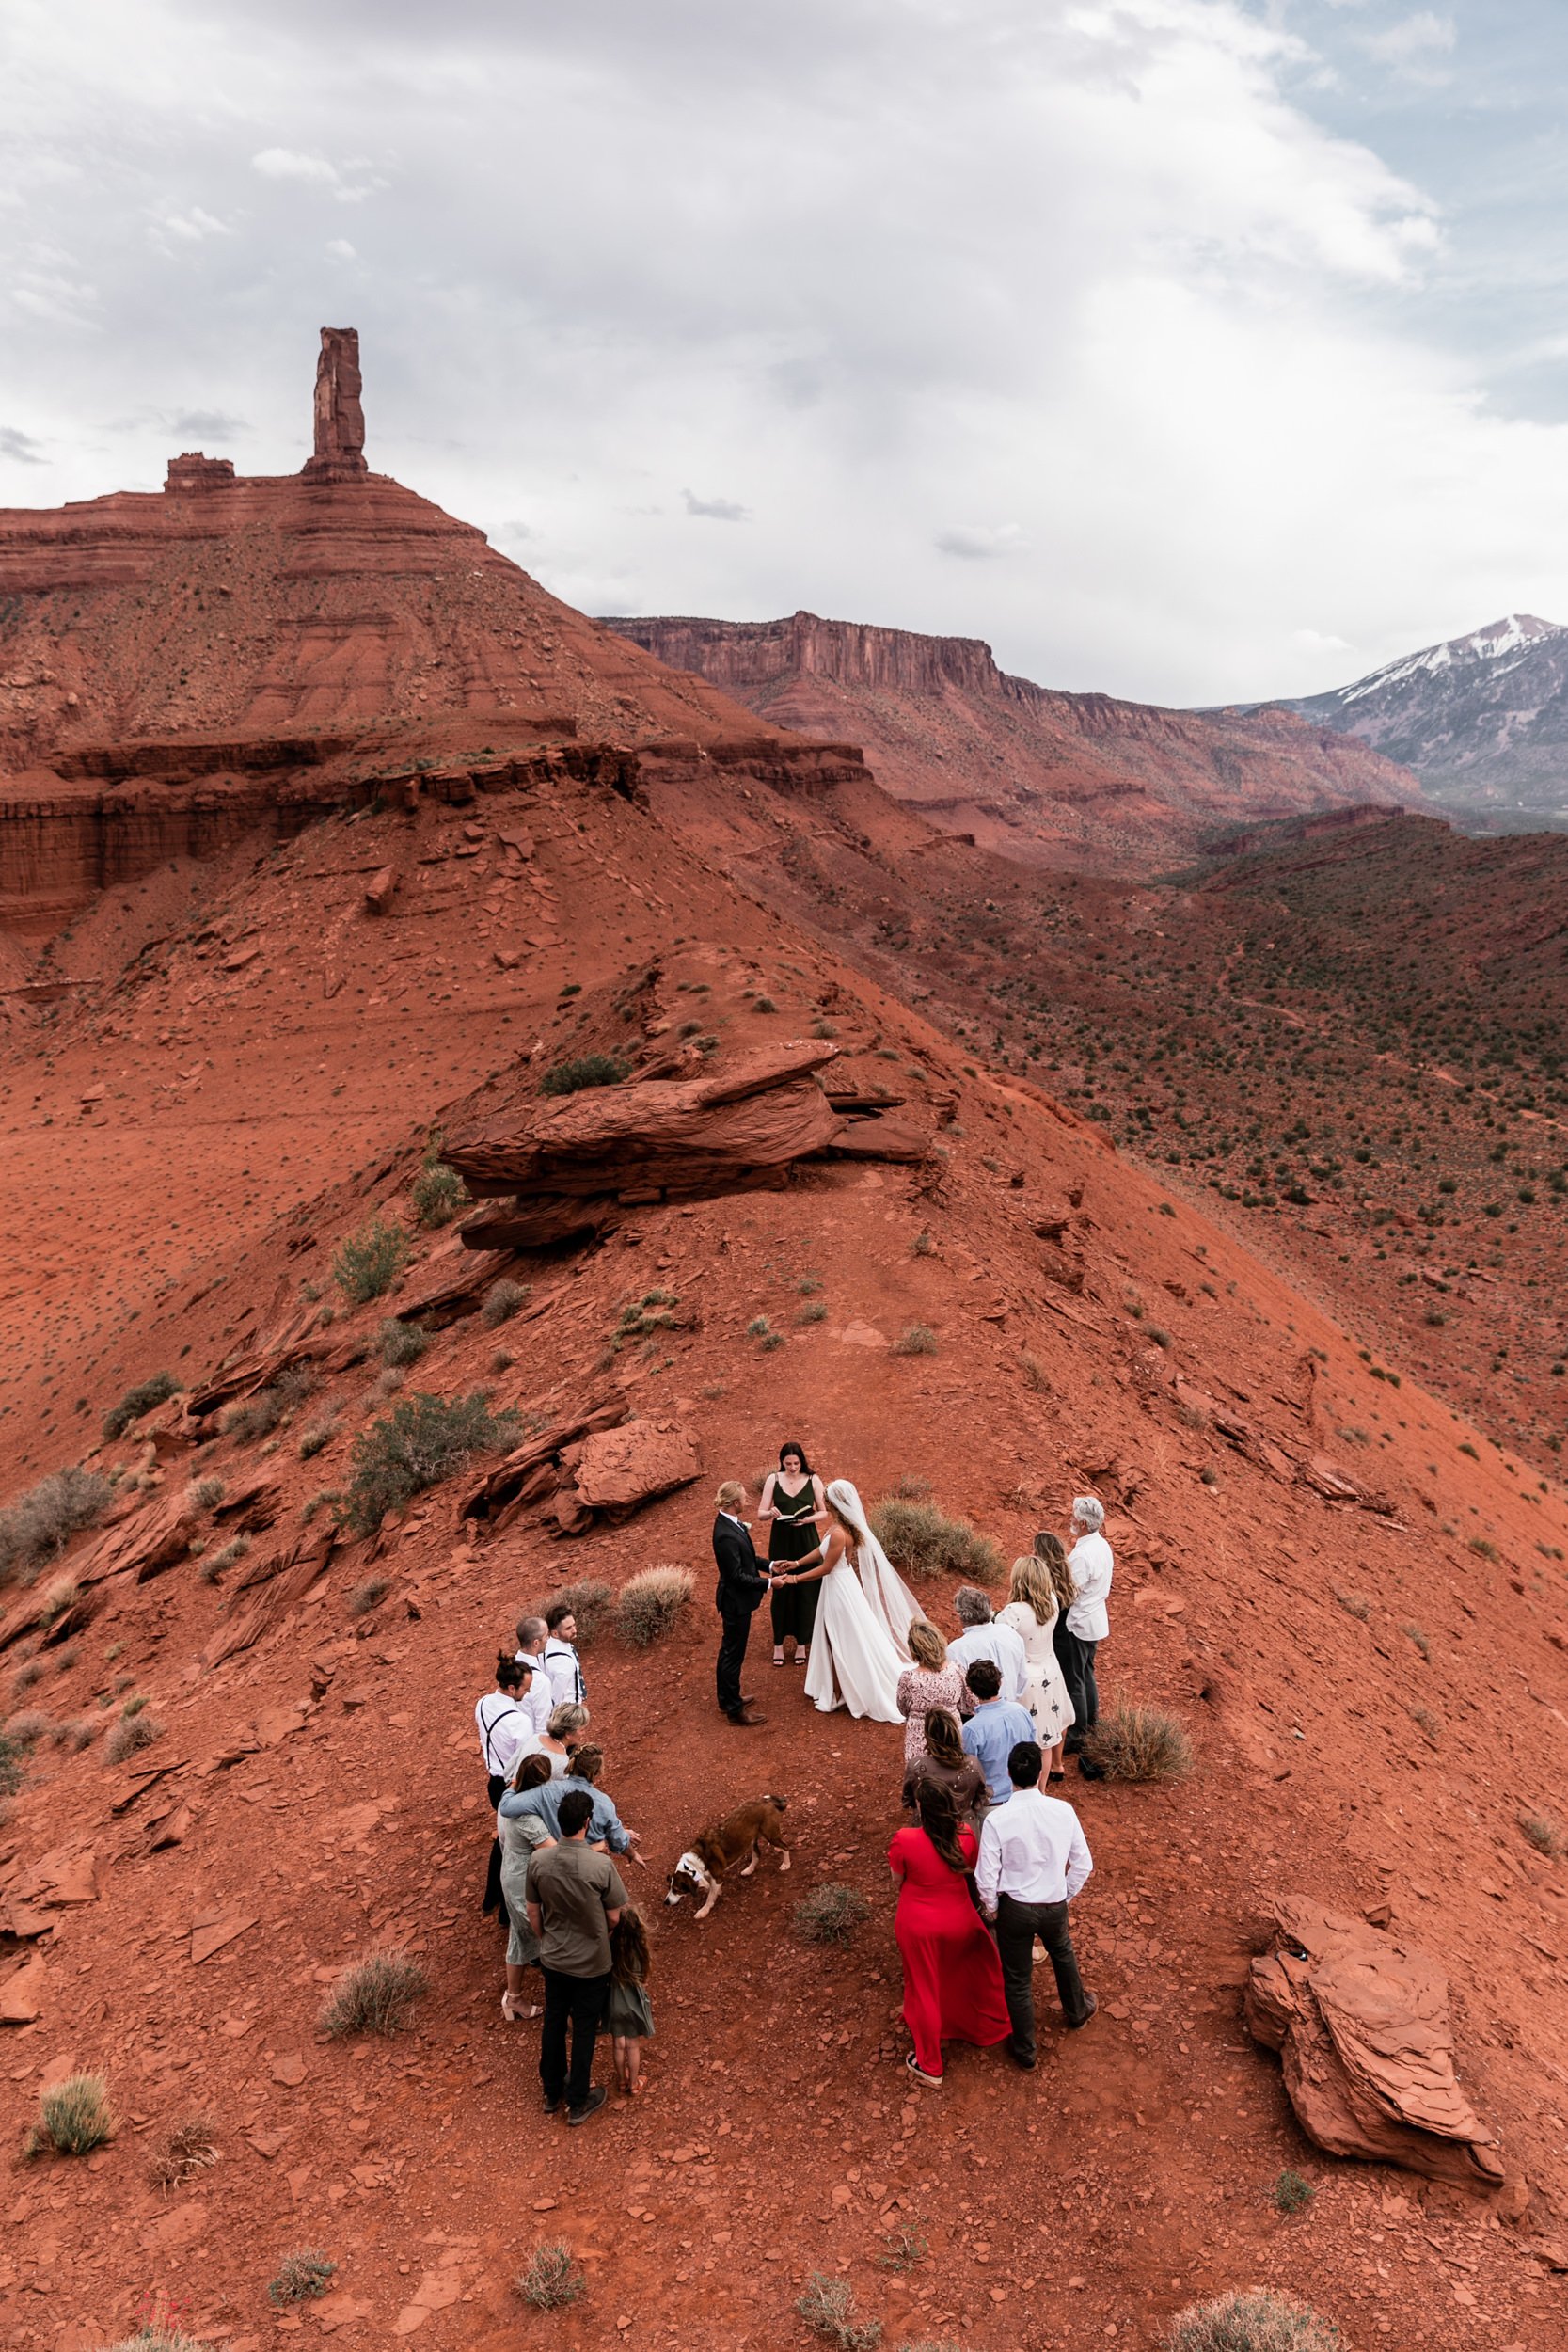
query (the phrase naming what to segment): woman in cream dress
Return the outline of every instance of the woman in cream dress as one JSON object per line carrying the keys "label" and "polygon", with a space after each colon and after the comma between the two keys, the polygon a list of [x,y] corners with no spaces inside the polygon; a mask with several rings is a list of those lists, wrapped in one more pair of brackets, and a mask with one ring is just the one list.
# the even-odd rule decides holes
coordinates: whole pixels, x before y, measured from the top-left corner
{"label": "woman in cream dress", "polygon": [[1074,1711],[1053,1646],[1053,1635],[1060,1609],[1070,1602],[1073,1588],[1063,1548],[1053,1535],[1037,1538],[1037,1545],[1051,1545],[1054,1551],[1021,1557],[1012,1564],[1008,1603],[998,1614],[998,1622],[1013,1628],[1024,1644],[1027,1671],[1022,1702],[1033,1718],[1051,1778],[1063,1778],[1062,1743],[1074,1720]]}

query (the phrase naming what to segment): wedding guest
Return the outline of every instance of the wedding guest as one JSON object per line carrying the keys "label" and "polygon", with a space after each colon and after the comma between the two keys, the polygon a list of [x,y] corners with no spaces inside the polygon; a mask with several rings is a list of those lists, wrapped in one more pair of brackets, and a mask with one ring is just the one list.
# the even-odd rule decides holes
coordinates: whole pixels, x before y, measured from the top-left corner
{"label": "wedding guest", "polygon": [[649,1947],[644,1924],[635,1906],[627,1902],[610,1934],[611,1974],[605,2025],[611,2036],[617,2082],[626,2096],[637,2096],[644,2090],[641,2073],[642,2042],[655,2037],[655,2024],[645,1986],[650,1964]]}
{"label": "wedding guest", "polygon": [[545,1990],[540,2072],[545,2114],[555,2115],[565,2103],[569,2125],[581,2125],[605,2104],[609,2091],[592,2081],[594,2050],[609,1994],[612,1967],[610,1939],[628,1898],[611,1858],[586,1844],[594,1803],[587,1789],[573,1789],[562,1804],[558,1843],[535,1852],[528,1864],[528,1923],[540,1944]]}
{"label": "wedding guest", "polygon": [[[486,1772],[487,1803],[494,1811],[525,1742],[533,1740],[531,1717],[521,1701],[531,1681],[531,1671],[507,1653],[498,1653],[495,1687],[476,1704],[475,1718]],[[494,1838],[489,1856],[483,1906],[483,1914],[498,1912],[502,1925],[508,1924],[508,1915],[501,1888],[499,1841]]]}
{"label": "wedding guest", "polygon": [[1073,1602],[1057,1625],[1054,1641],[1075,1717],[1064,1741],[1067,1754],[1078,1754],[1099,1717],[1099,1696],[1096,1677],[1096,1652],[1109,1631],[1107,1603],[1114,1574],[1114,1554],[1103,1532],[1105,1510],[1097,1498],[1086,1496],[1074,1499],[1071,1517],[1075,1540],[1067,1560],[1074,1589]]}
{"label": "wedding guest", "polygon": [[586,1743],[578,1746],[564,1774],[530,1789],[525,1795],[502,1797],[500,1810],[507,1815],[528,1810],[543,1820],[550,1833],[559,1837],[562,1810],[569,1796],[578,1793],[587,1794],[591,1802],[590,1845],[602,1846],[614,1855],[627,1855],[645,1868],[647,1865],[639,1849],[638,1834],[623,1825],[612,1799],[597,1786],[605,1763],[601,1749]]}
{"label": "wedding guest", "polygon": [[925,1716],[926,1752],[906,1768],[901,1800],[908,1810],[916,1810],[918,1790],[924,1782],[944,1786],[952,1796],[958,1821],[977,1832],[990,1801],[984,1771],[975,1756],[966,1752],[962,1740],[960,1721],[956,1712],[934,1708]]}
{"label": "wedding guest", "polygon": [[530,1614],[519,1618],[516,1629],[518,1646],[516,1654],[518,1662],[529,1666],[532,1672],[532,1680],[526,1702],[533,1715],[535,1730],[542,1735],[546,1730],[549,1713],[556,1701],[543,1657],[549,1631],[543,1616]]}
{"label": "wedding guest", "polygon": [[[765,1480],[757,1512],[758,1522],[768,1526],[768,1565],[800,1566],[820,1559],[819,1525],[826,1525],[826,1501],[822,1479],[811,1471],[803,1448],[796,1441],[785,1441],[779,1453],[779,1470]],[[775,1581],[769,1593],[774,1667],[786,1663],[784,1644],[791,1643],[794,1664],[806,1664],[816,1618],[820,1583],[816,1581],[786,1584]]]}
{"label": "wedding guest", "polygon": [[908,1642],[914,1662],[900,1673],[896,1686],[896,1704],[905,1720],[904,1751],[906,1769],[927,1752],[927,1718],[932,1709],[961,1712],[964,1691],[962,1667],[949,1661],[946,1645],[936,1627],[918,1617],[908,1628]]}
{"label": "wedding guest", "polygon": [[905,2063],[920,2083],[938,2088],[943,2077],[942,2041],[955,2039],[988,2047],[1006,2039],[1010,2029],[996,1947],[977,1915],[969,1889],[977,1851],[974,1832],[958,1825],[950,1791],[927,1780],[917,1789],[919,1825],[896,1831],[887,1855],[898,1890],[895,1929],[904,1972],[903,2014],[914,2045]]}
{"label": "wedding guest", "polygon": [[569,1702],[552,1708],[539,1748],[551,1756],[553,1776],[560,1778],[569,1770],[571,1758],[582,1742],[590,1722],[589,1710],[585,1706]]}
{"label": "wedding guest", "polygon": [[1064,1597],[1069,1604],[1074,1596],[1065,1553],[1053,1536],[1055,1563],[1040,1551],[1041,1538],[1037,1538],[1036,1553],[1013,1561],[1007,1603],[997,1622],[1011,1626],[1024,1644],[1027,1674],[1022,1701],[1035,1722],[1036,1735],[1047,1755],[1047,1769],[1050,1778],[1064,1778],[1061,1763],[1062,1741],[1073,1720],[1072,1705],[1053,1645],[1053,1633]]}
{"label": "wedding guest", "polygon": [[551,1692],[553,1704],[586,1703],[585,1684],[577,1649],[578,1627],[571,1604],[559,1599],[544,1613],[547,1635],[542,1658]]}
{"label": "wedding guest", "polygon": [[540,1946],[528,1923],[526,1902],[527,1866],[532,1851],[555,1842],[539,1815],[520,1812],[509,1815],[504,1810],[506,1798],[542,1785],[551,1776],[549,1757],[536,1752],[522,1756],[498,1808],[497,1828],[501,1849],[500,1884],[511,1920],[505,1965],[506,1982],[501,2000],[502,2014],[508,2023],[528,2021],[543,2016],[542,2006],[522,2003],[525,1969],[539,1964]]}
{"label": "wedding guest", "polygon": [[[996,1623],[989,1597],[979,1587],[964,1586],[955,1594],[953,1606],[963,1630],[948,1646],[947,1657],[963,1674],[975,1660],[986,1660],[997,1665],[1003,1696],[1016,1701],[1021,1699],[1026,1678],[1026,1660],[1022,1643],[1011,1627]],[[967,1693],[960,1709],[966,1714],[971,1710]]]}
{"label": "wedding guest", "polygon": [[1014,1744],[1034,1740],[1034,1722],[1018,1701],[1002,1696],[1000,1673],[994,1662],[982,1657],[969,1666],[966,1678],[974,1710],[962,1726],[962,1747],[979,1761],[984,1772],[991,1804],[998,1804],[1012,1794],[1006,1760]]}
{"label": "wedding guest", "polygon": [[1037,1787],[1043,1757],[1039,1745],[1032,1740],[1015,1746],[1007,1761],[1013,1794],[989,1813],[981,1831],[975,1889],[983,1915],[994,1920],[1011,2027],[1009,2048],[1017,2065],[1028,2072],[1037,2062],[1031,1971],[1037,1936],[1050,1956],[1068,2028],[1081,2028],[1097,2012],[1097,1997],[1084,1990],[1069,1927],[1069,1905],[1091,1874],[1092,1859],[1075,1811],[1068,1803],[1043,1794]]}

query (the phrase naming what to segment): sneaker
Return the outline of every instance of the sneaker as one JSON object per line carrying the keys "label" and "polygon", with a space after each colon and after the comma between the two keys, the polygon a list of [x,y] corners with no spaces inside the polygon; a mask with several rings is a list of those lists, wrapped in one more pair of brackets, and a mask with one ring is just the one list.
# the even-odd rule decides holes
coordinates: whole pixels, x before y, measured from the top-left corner
{"label": "sneaker", "polygon": [[569,2125],[574,2126],[583,2123],[598,2111],[608,2100],[609,2090],[601,2085],[591,2088],[585,2101],[578,2106],[569,2108],[567,2119]]}
{"label": "sneaker", "polygon": [[1076,2030],[1086,2025],[1098,2011],[1098,2000],[1096,1995],[1089,1994],[1086,1997],[1086,2006],[1085,2013],[1081,2018],[1067,2020],[1067,2030]]}
{"label": "sneaker", "polygon": [[561,2111],[565,2103],[563,2095],[552,2095],[546,2093],[543,2099],[543,2111],[547,2116],[552,2116]]}
{"label": "sneaker", "polygon": [[916,2080],[928,2087],[942,2087],[942,2077],[939,2074],[935,2075],[927,2073],[918,2066],[913,2052],[907,2054],[905,2063],[907,2068]]}

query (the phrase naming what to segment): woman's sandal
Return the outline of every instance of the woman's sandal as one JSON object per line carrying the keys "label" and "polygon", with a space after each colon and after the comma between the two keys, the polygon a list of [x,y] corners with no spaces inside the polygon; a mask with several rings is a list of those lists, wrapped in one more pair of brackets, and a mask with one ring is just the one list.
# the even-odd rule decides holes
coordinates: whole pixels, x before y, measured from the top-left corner
{"label": "woman's sandal", "polygon": [[781,1648],[774,1651],[771,1662],[774,1667],[781,1668],[785,1665],[786,1661]]}
{"label": "woman's sandal", "polygon": [[503,1992],[501,1998],[501,2007],[503,2017],[508,2023],[531,2022],[543,2016],[542,2005],[528,2004],[519,2009],[513,2005],[513,1997],[509,1992]]}

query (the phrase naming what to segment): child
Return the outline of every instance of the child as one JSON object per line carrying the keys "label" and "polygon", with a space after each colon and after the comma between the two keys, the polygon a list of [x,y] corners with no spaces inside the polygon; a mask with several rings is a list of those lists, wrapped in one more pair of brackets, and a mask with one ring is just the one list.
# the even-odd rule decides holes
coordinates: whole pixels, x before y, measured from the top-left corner
{"label": "child", "polygon": [[644,2087],[641,2078],[641,2041],[654,2037],[655,2027],[645,1986],[649,1964],[649,1947],[644,1924],[635,1906],[626,1902],[610,1937],[611,1978],[604,2028],[612,2036],[615,2070],[619,2086],[626,2096],[638,2095]]}

